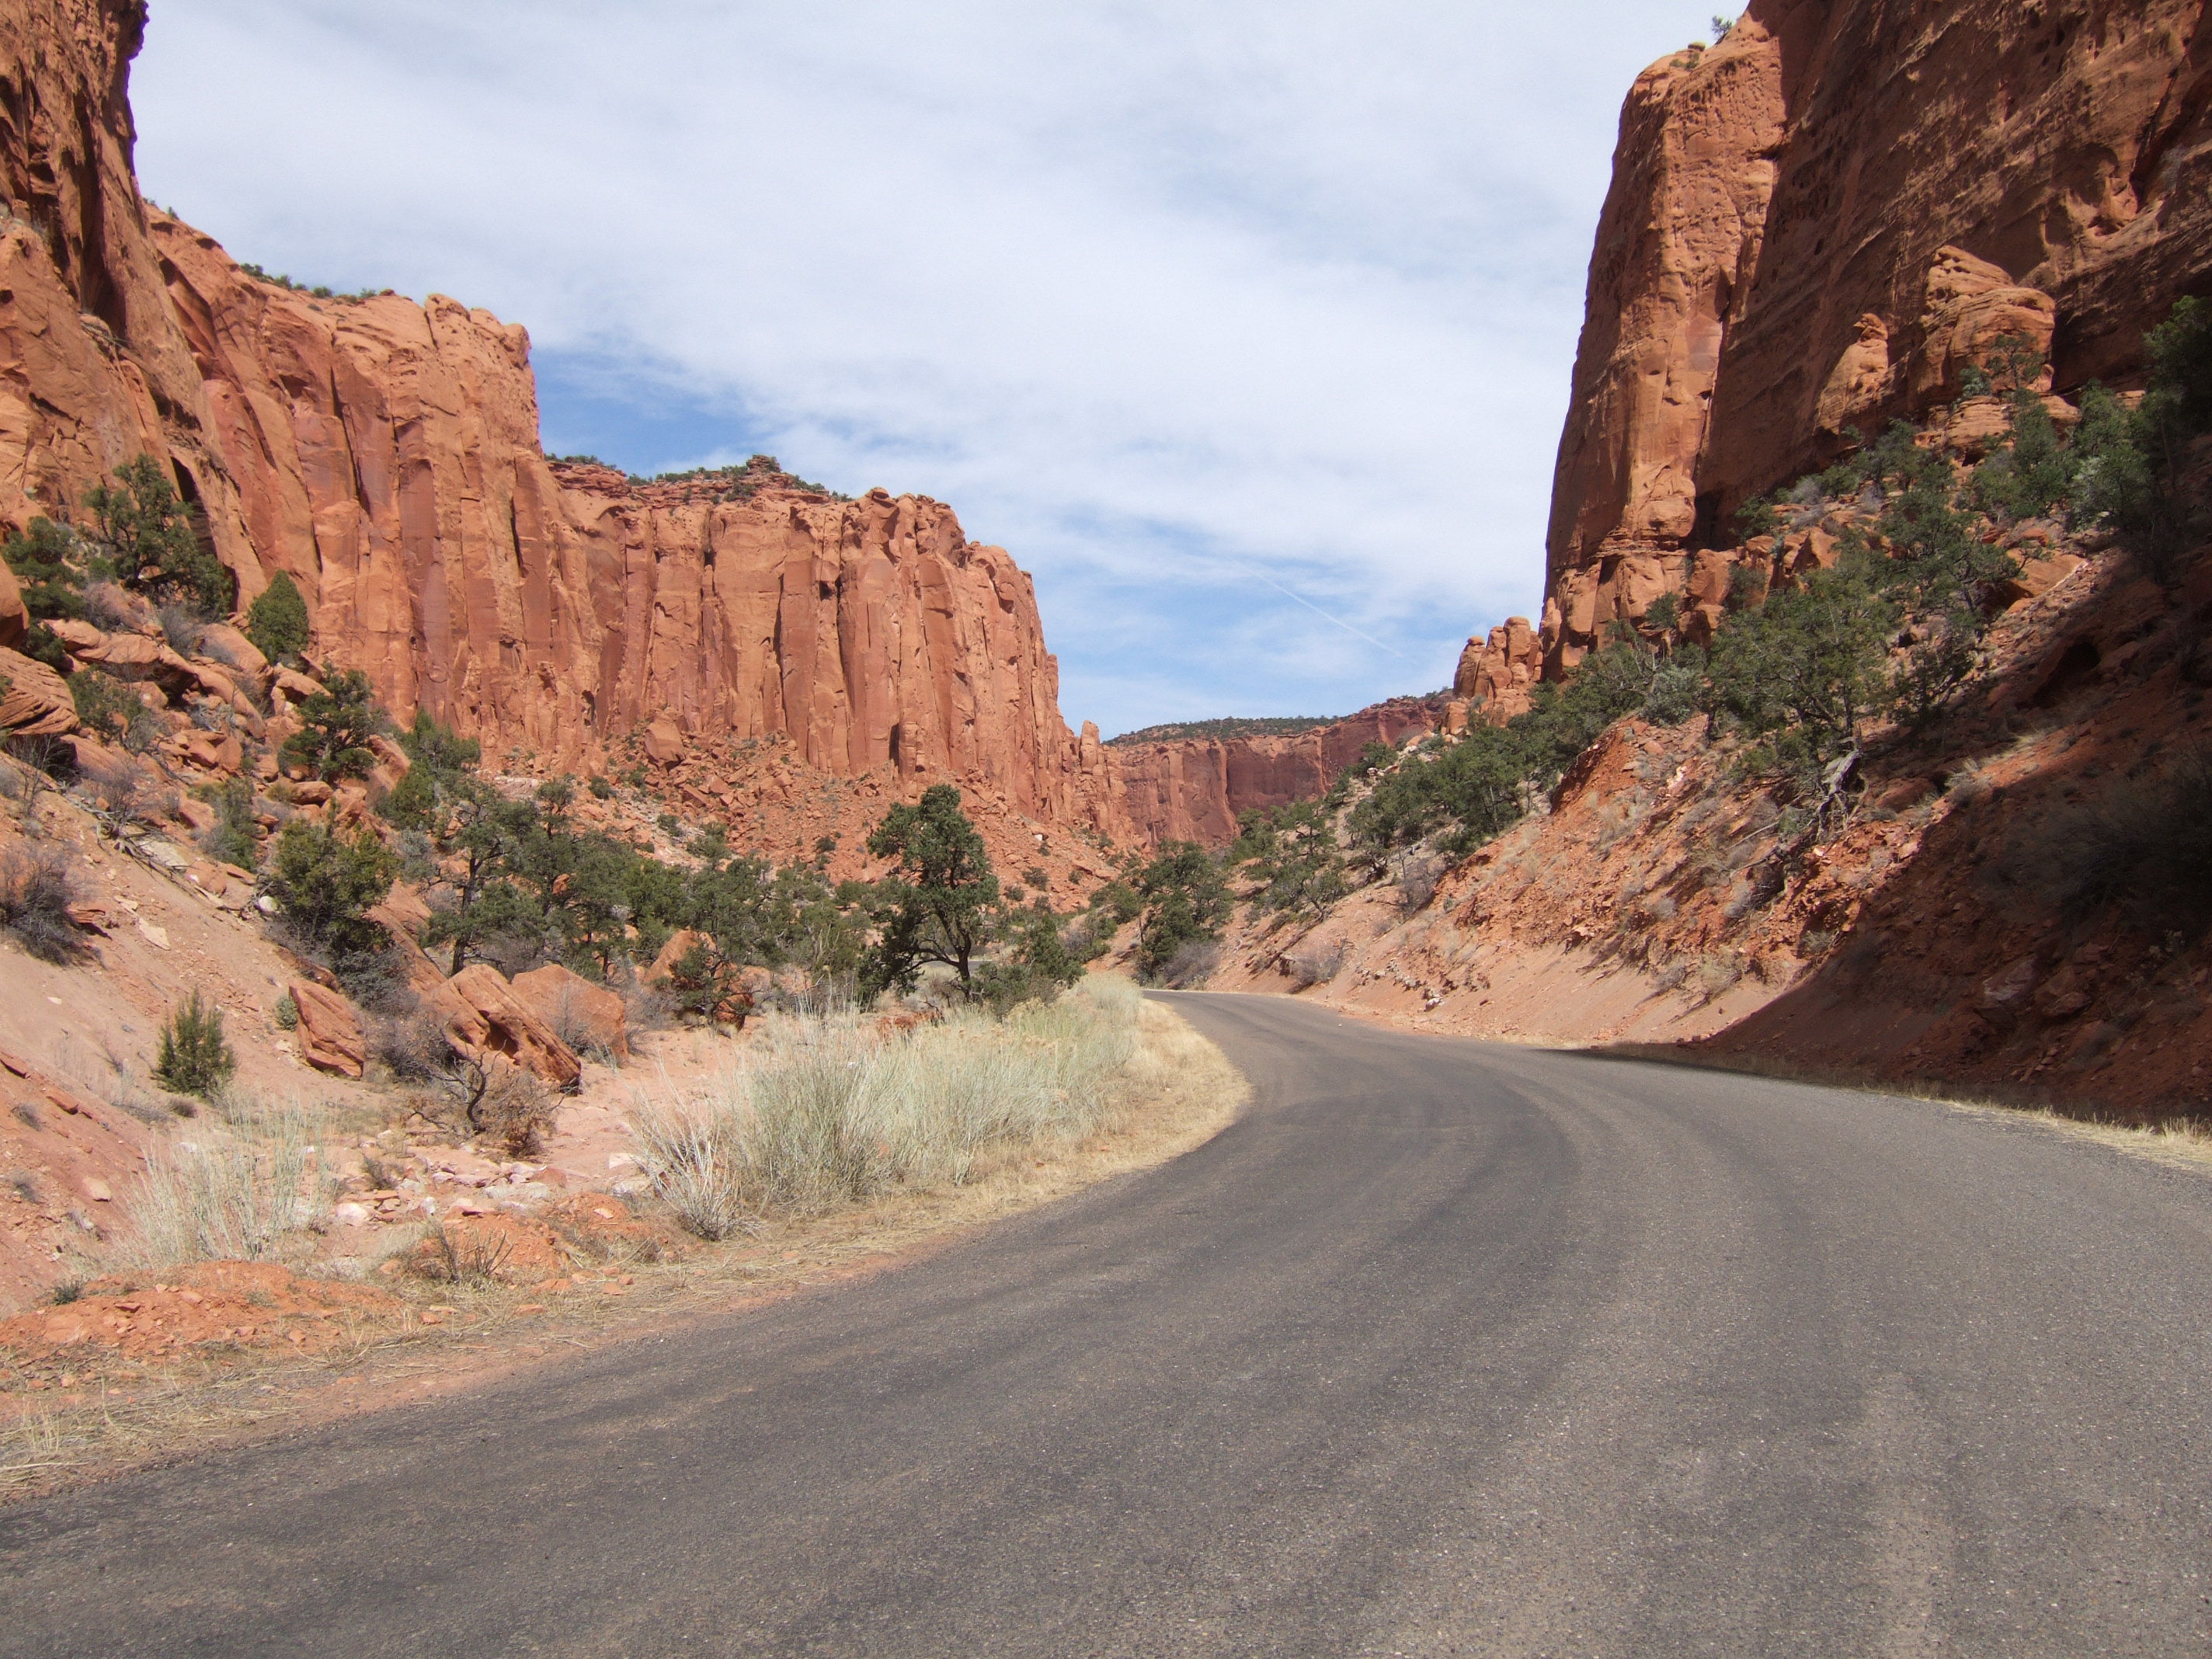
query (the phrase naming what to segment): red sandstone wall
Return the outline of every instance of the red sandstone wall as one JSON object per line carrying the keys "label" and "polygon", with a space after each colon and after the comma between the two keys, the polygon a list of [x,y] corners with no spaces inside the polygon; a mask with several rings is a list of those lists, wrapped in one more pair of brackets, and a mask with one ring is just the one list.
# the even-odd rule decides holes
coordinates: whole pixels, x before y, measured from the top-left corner
{"label": "red sandstone wall", "polygon": [[1543,628],[1547,667],[1556,672],[1601,637],[1605,625],[1698,580],[1694,549],[1727,542],[1727,519],[1741,501],[1824,462],[1848,425],[1869,431],[1954,398],[1960,370],[2008,332],[2049,343],[2060,390],[2133,372],[2141,334],[2181,293],[2212,289],[2212,15],[2203,0],[1753,0],[1747,15],[1717,49],[1662,59],[1631,90],[1590,270],[1586,319],[1555,480]]}

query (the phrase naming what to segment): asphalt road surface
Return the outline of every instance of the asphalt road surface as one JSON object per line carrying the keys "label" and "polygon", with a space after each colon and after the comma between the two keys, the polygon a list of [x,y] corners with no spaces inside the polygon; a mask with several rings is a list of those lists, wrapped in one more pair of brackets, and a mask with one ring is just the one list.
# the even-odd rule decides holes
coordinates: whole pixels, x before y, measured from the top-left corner
{"label": "asphalt road surface", "polygon": [[1236,1127],[1175,1164],[1095,1189],[896,1273],[429,1403],[0,1513],[0,1654],[1053,1656],[2212,1654],[2212,1182],[2014,1121],[1904,1101],[1383,1031],[1281,999],[1186,996],[1176,1004],[1249,1072],[1256,1098]]}

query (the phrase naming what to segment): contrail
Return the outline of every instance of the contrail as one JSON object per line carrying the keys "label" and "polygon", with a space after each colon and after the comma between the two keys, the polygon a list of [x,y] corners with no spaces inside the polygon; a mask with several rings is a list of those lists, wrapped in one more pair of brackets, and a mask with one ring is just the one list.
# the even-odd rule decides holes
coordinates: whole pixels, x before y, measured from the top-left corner
{"label": "contrail", "polygon": [[1268,586],[1337,626],[1402,660],[1410,660],[1404,653],[1345,622],[1274,580],[1261,572],[1255,571],[1254,574]]}

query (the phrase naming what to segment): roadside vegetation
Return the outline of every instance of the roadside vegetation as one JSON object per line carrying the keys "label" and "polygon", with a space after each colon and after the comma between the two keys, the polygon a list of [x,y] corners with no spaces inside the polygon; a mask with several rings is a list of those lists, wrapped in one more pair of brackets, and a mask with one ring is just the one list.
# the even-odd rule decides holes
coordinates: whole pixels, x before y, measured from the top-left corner
{"label": "roadside vegetation", "polygon": [[[2212,307],[2186,299],[2147,340],[2150,387],[2136,404],[2094,385],[2081,396],[2080,421],[2063,430],[2036,390],[2045,365],[2022,341],[2001,348],[1991,369],[1969,371],[1967,395],[2000,397],[2008,407],[2009,434],[1978,466],[1960,467],[1903,422],[1771,500],[1753,500],[1739,514],[1746,550],[1771,549],[1791,522],[1814,522],[1839,502],[1872,513],[1871,525],[1845,531],[1830,568],[1759,574],[1741,565],[1723,620],[1705,644],[1692,641],[1676,598],[1666,595],[1559,682],[1538,685],[1531,710],[1501,726],[1476,725],[1457,740],[1431,738],[1403,754],[1372,751],[1346,773],[1336,793],[1352,860],[1374,873],[1419,843],[1458,856],[1494,838],[1529,814],[1607,726],[1632,714],[1666,726],[1703,717],[1709,738],[1732,744],[1739,773],[1767,782],[1800,836],[1831,834],[1856,806],[1870,741],[1911,734],[1958,707],[1986,671],[1989,633],[2006,585],[2021,574],[2004,532],[2026,520],[2058,517],[2075,532],[2100,532],[2121,543],[2161,583],[2179,580],[2184,552],[2202,544],[2205,529],[2184,482],[2192,441],[2212,428]],[[2087,817],[2063,840],[2075,848],[2115,845],[2117,802],[2096,827]],[[2073,863],[2084,870],[2095,856],[2081,850]]]}

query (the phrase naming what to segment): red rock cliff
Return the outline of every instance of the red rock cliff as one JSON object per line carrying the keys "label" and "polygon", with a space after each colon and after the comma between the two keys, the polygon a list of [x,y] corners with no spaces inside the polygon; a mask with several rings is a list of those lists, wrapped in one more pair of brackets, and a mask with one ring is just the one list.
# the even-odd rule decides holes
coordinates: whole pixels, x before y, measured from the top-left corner
{"label": "red rock cliff", "polygon": [[1722,544],[1735,506],[1828,459],[1847,425],[1866,431],[1954,399],[1962,369],[2009,333],[2048,345],[2061,390],[2097,377],[2123,382],[2136,368],[2140,337],[2181,295],[2212,285],[2212,15],[2204,0],[1956,0],[1909,7],[1893,0],[1753,0],[1748,13],[1715,49],[1674,55],[1645,71],[1630,93],[1589,276],[1587,312],[1554,485],[1543,636],[1547,667],[1555,672],[1660,593],[1727,577],[1700,569],[1693,551]]}
{"label": "red rock cliff", "polygon": [[[143,451],[167,461],[247,601],[282,569],[307,597],[320,657],[366,670],[396,715],[426,708],[527,768],[592,769],[648,759],[742,822],[752,795],[727,787],[765,751],[780,756],[778,842],[805,850],[811,802],[790,775],[869,778],[868,799],[951,780],[988,805],[1014,849],[1061,825],[1146,839],[1164,832],[1222,837],[1237,805],[1273,799],[1279,779],[1241,793],[1164,756],[1127,769],[1065,726],[1030,580],[1003,550],[970,542],[949,507],[920,495],[841,501],[782,478],[707,478],[636,486],[610,469],[554,465],[543,456],[526,331],[449,299],[320,299],[249,276],[210,238],[144,204],[133,175],[126,74],[145,21],[134,0],[0,0],[0,521],[62,514],[111,469]],[[823,824],[848,833],[854,824],[824,807]]]}
{"label": "red rock cliff", "polygon": [[1240,813],[1321,796],[1371,742],[1395,744],[1465,721],[1466,706],[1438,697],[1393,699],[1344,719],[1297,734],[1106,744],[1096,763],[1097,730],[1085,725],[1083,760],[1087,772],[1103,765],[1116,817],[1125,833],[1148,843],[1185,839],[1218,847],[1234,838]]}

